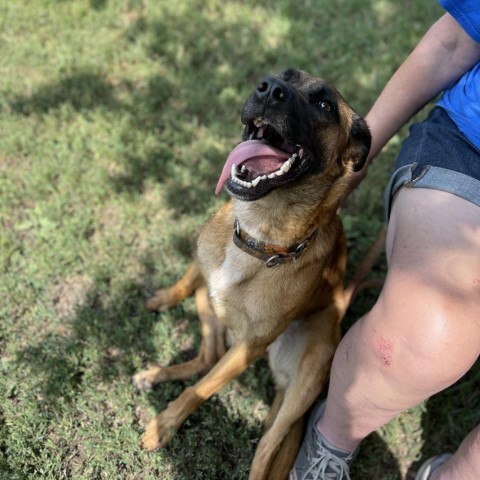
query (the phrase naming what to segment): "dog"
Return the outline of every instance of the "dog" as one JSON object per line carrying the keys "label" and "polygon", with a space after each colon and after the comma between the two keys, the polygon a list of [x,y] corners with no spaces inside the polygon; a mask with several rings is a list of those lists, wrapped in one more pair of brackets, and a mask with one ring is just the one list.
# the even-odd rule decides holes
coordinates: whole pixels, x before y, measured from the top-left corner
{"label": "dog", "polygon": [[[267,351],[276,387],[276,395],[266,421],[266,431],[258,444],[249,475],[250,480],[286,478],[297,454],[302,436],[302,419],[327,382],[335,349],[340,339],[340,322],[353,295],[355,284],[344,290],[347,250],[341,221],[337,214],[339,204],[347,193],[352,175],[363,167],[369,151],[371,138],[366,122],[352,110],[337,90],[323,79],[297,69],[288,69],[283,73],[263,79],[245,102],[240,116],[244,127],[242,141],[228,157],[217,184],[216,194],[225,189],[231,198],[204,226],[198,238],[196,259],[182,279],[172,287],[158,290],[147,304],[149,309],[159,311],[172,307],[194,292],[202,336],[200,350],[196,358],[183,364],[153,367],[134,375],[134,383],[140,390],[147,390],[160,382],[187,379],[199,374],[204,375],[198,383],[185,389],[179,397],[148,423],[142,439],[143,448],[150,451],[166,446],[188,416],[210,397]],[[226,347],[226,337],[231,339],[230,349]]]}

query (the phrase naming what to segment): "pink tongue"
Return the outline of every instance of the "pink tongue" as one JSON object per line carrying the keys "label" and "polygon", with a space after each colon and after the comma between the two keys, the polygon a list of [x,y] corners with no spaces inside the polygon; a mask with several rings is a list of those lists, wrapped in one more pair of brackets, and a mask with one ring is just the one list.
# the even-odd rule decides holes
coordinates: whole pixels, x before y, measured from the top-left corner
{"label": "pink tongue", "polygon": [[[229,155],[224,166],[215,190],[215,195],[219,194],[225,183],[230,178],[231,169],[234,164],[238,167],[242,164],[249,160],[257,162],[267,171],[271,171],[275,170],[275,165],[282,163],[289,158],[289,154],[273,147],[261,140],[248,140],[236,146]],[[273,166],[269,170],[269,165]]]}

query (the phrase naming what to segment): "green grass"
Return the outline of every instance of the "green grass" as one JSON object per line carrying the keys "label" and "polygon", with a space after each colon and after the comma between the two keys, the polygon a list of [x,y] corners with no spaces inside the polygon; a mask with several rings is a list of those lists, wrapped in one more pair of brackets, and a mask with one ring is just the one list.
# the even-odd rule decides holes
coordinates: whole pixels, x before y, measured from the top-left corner
{"label": "green grass", "polygon": [[[356,110],[364,115],[393,71],[441,11],[433,0],[417,0],[400,3],[387,0],[252,1],[214,0],[149,1],[145,0],[66,0],[0,1],[0,311],[0,479],[245,479],[274,388],[265,363],[260,361],[203,406],[187,422],[167,449],[151,455],[140,450],[138,442],[144,421],[178,395],[187,383],[167,383],[150,394],[136,392],[130,377],[149,362],[174,363],[193,357],[200,338],[192,299],[166,313],[151,315],[143,303],[155,287],[168,285],[181,275],[189,261],[196,232],[207,217],[226,200],[212,195],[225,156],[240,138],[239,112],[244,98],[261,77],[293,65],[332,80]],[[421,456],[453,448],[479,419],[478,366],[455,387],[399,418],[367,440],[353,472],[354,479],[408,479]],[[350,273],[368,248],[383,222],[382,193],[405,130],[389,144],[343,212],[350,249]],[[346,327],[373,304],[376,292],[365,292],[356,302],[346,322]],[[376,269],[378,276],[385,272],[384,260]]]}

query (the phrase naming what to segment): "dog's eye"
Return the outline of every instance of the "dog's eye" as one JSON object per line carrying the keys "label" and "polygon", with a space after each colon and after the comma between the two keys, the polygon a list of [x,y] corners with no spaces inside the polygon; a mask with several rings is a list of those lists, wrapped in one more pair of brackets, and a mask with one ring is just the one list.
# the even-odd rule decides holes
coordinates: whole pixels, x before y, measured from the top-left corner
{"label": "dog's eye", "polygon": [[328,112],[330,112],[332,109],[332,105],[330,102],[326,101],[320,101],[319,104],[320,108]]}

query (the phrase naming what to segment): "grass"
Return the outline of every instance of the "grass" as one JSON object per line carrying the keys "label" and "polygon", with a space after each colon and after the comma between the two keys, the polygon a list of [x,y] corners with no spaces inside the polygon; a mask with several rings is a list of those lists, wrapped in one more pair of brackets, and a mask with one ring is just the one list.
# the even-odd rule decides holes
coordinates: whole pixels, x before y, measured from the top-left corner
{"label": "grass", "polygon": [[[139,449],[138,441],[144,422],[183,390],[185,382],[169,383],[149,394],[135,392],[130,377],[148,362],[174,363],[193,357],[200,338],[192,300],[157,316],[145,311],[144,302],[155,287],[168,285],[182,274],[190,258],[195,235],[204,220],[226,200],[212,196],[215,182],[227,153],[240,140],[239,112],[244,98],[262,76],[294,65],[332,80],[356,110],[364,115],[390,75],[441,11],[433,0],[398,2],[383,0],[287,1],[181,0],[177,2],[137,0],[0,0],[0,277],[0,479],[245,479],[272,395],[272,383],[265,362],[260,362],[216,395],[188,420],[168,449],[149,455]],[[421,456],[454,448],[479,419],[479,366],[453,388],[399,418],[367,440],[353,471],[354,478],[409,479]],[[404,132],[395,137],[371,170],[365,183],[351,198],[343,214],[350,248],[350,272],[364,254],[383,222],[382,193]],[[365,292],[356,302],[346,322],[346,327],[373,304],[376,292]],[[377,275],[385,272],[384,260],[377,268]]]}

